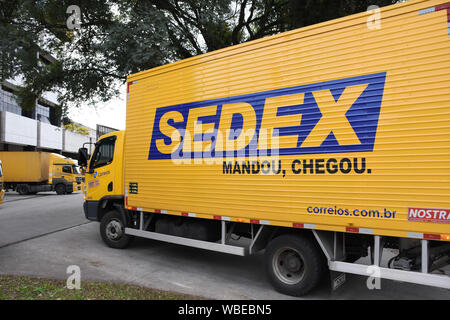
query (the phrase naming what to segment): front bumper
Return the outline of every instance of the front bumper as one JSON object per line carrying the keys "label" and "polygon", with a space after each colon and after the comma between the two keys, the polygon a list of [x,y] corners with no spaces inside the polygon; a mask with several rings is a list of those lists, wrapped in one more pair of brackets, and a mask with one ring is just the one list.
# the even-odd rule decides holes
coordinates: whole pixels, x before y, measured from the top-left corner
{"label": "front bumper", "polygon": [[99,201],[85,201],[83,204],[83,208],[86,219],[93,221],[99,221],[98,216]]}

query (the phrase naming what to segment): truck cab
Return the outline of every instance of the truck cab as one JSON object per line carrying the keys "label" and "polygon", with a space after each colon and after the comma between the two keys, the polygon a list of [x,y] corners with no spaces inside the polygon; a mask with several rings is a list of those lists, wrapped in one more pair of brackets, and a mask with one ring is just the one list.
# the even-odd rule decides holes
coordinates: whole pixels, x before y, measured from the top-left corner
{"label": "truck cab", "polygon": [[111,206],[113,202],[119,202],[123,205],[124,198],[123,177],[123,151],[124,131],[117,131],[101,136],[95,145],[95,149],[88,161],[87,150],[82,147],[86,164],[79,160],[80,165],[85,168],[85,199],[84,208],[86,217],[91,220],[100,221],[103,216]]}
{"label": "truck cab", "polygon": [[81,191],[82,189],[83,175],[80,170],[80,168],[78,165],[74,164],[73,163],[71,167],[72,171],[73,189],[76,191]]}
{"label": "truck cab", "polygon": [[61,179],[67,181],[73,182],[73,191],[81,191],[82,176],[83,177],[79,169],[79,167],[75,162],[75,161],[69,158],[64,157],[58,154],[51,154],[51,163],[50,168],[49,166],[50,171],[49,175],[51,179],[48,181],[51,183],[56,179]]}

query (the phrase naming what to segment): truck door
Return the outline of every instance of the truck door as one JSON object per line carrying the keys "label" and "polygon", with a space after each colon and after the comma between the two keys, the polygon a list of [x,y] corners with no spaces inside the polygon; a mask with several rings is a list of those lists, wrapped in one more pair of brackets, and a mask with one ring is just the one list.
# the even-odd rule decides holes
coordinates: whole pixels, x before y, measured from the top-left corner
{"label": "truck door", "polygon": [[62,166],[62,177],[67,181],[72,181],[72,173],[71,166],[69,165],[66,165]]}
{"label": "truck door", "polygon": [[113,195],[115,187],[114,183],[115,175],[115,169],[114,171],[115,161],[114,153],[116,142],[116,136],[110,136],[98,141],[94,152],[89,163],[89,167],[86,174],[87,195],[86,200],[91,201],[98,201],[103,197],[109,195]]}
{"label": "truck door", "polygon": [[[67,181],[71,181],[71,173],[72,175],[71,167],[60,164],[53,164],[51,167],[51,174],[52,180],[55,179],[63,179]],[[49,183],[52,183],[52,181],[49,181]]]}

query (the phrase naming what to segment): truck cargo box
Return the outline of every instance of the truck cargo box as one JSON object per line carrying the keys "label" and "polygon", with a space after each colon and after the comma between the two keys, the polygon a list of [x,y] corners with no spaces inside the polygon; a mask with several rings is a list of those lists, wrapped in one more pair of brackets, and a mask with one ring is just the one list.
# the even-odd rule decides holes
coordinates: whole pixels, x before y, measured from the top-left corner
{"label": "truck cargo box", "polygon": [[49,180],[50,154],[45,152],[26,152],[2,151],[0,154],[0,160],[2,160],[4,177],[4,182],[43,182]]}
{"label": "truck cargo box", "polygon": [[[124,158],[126,199],[127,207],[150,212],[280,226],[441,240],[450,231],[450,45],[448,0],[433,1],[410,1],[382,9],[380,25],[374,24],[369,12],[354,15],[219,50],[129,76]],[[4,161],[4,172],[8,174],[8,163]]]}

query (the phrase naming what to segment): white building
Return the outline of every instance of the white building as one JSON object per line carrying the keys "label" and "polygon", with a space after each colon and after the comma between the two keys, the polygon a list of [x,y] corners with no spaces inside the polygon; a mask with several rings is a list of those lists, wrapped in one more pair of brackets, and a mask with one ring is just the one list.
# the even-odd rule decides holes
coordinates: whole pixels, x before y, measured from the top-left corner
{"label": "white building", "polygon": [[[95,143],[99,135],[111,131],[115,131],[115,129],[97,125],[97,130],[78,124],[90,133],[86,135],[61,128],[61,118],[59,114],[59,107],[56,101],[56,95],[50,92],[45,94],[37,100],[33,110],[23,110],[17,101],[17,97],[15,93],[19,90],[20,80],[11,80],[1,82],[0,95],[0,151],[43,151],[59,153],[72,158],[77,158],[78,149],[84,145],[91,152],[93,143]],[[50,64],[56,61],[51,55],[41,52],[38,54],[40,63]]]}
{"label": "white building", "polygon": [[85,135],[61,128],[60,120],[56,122],[50,117],[51,109],[54,104],[44,99],[36,104],[35,110],[30,112],[23,112],[21,107],[17,103],[14,91],[5,90],[9,84],[4,83],[0,91],[0,151],[45,151],[63,154],[72,158],[76,158],[78,150],[85,143],[95,143],[97,138],[95,129],[88,128],[89,134]]}

